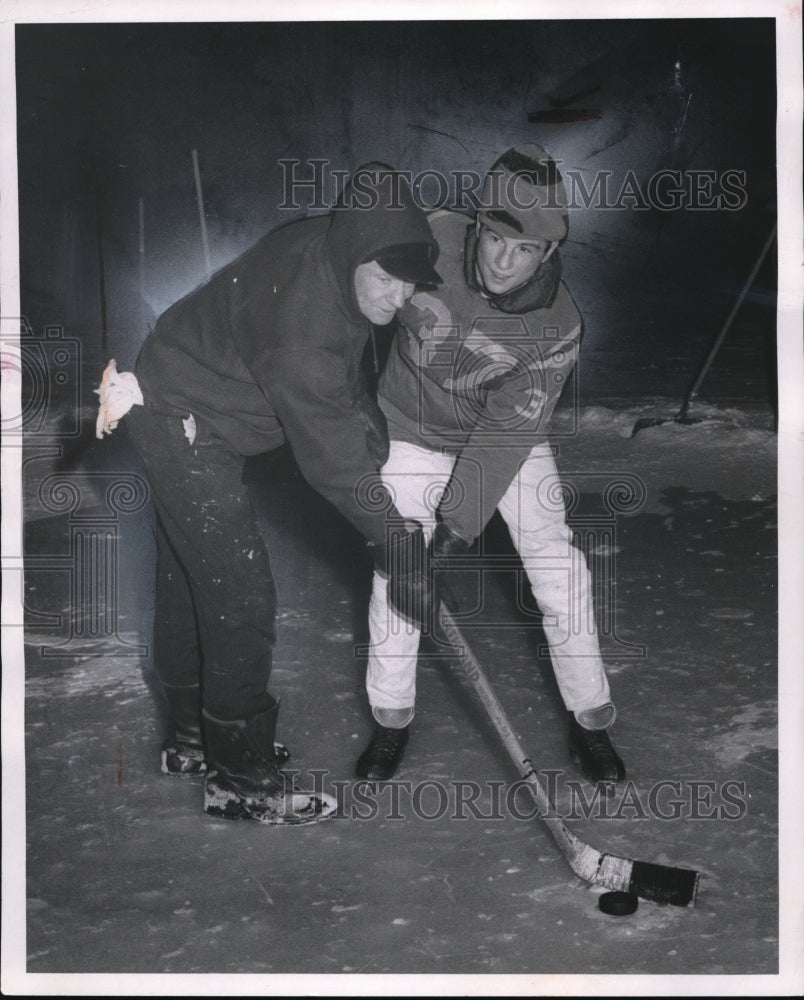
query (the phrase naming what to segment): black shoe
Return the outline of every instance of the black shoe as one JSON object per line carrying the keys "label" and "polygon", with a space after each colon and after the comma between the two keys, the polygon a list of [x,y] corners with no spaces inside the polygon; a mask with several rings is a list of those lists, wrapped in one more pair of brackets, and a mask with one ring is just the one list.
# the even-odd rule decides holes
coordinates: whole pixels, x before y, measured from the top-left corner
{"label": "black shoe", "polygon": [[570,756],[573,762],[580,767],[585,777],[592,783],[613,783],[623,781],[626,775],[625,766],[613,747],[606,730],[589,730],[582,727],[571,714],[569,732]]}
{"label": "black shoe", "polygon": [[389,728],[377,723],[370,742],[358,760],[356,767],[357,776],[366,779],[383,781],[392,778],[402,760],[409,737],[408,727],[398,728]]}

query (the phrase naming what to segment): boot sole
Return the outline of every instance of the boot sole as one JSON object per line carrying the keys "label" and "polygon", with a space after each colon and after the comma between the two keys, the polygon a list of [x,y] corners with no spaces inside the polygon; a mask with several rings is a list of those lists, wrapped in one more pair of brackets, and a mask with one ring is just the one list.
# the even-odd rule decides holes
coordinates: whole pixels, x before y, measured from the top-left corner
{"label": "boot sole", "polygon": [[279,826],[297,826],[321,822],[332,817],[337,810],[338,804],[336,799],[324,793],[319,794],[294,792],[272,798],[251,798],[241,795],[215,779],[208,776],[205,783],[204,796],[204,811],[209,815],[227,819],[251,819],[264,825]]}

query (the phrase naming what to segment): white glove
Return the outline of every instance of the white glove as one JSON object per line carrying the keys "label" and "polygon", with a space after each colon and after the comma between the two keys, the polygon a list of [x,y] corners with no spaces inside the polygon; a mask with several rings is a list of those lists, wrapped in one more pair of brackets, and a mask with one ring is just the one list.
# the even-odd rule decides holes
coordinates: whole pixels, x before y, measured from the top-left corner
{"label": "white glove", "polygon": [[129,372],[117,373],[116,362],[112,358],[105,368],[99,388],[93,391],[100,396],[98,416],[96,422],[96,437],[102,439],[105,434],[110,434],[117,426],[120,419],[135,405],[143,405],[143,397],[135,375]]}

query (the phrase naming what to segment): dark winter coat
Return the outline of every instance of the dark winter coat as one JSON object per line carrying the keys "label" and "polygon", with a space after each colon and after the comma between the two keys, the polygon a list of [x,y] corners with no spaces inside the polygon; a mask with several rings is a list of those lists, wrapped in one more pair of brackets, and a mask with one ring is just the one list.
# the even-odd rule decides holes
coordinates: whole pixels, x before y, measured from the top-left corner
{"label": "dark winter coat", "polygon": [[399,313],[400,329],[380,383],[379,399],[388,422],[390,436],[433,450],[458,453],[450,489],[439,513],[457,533],[469,541],[479,534],[509,487],[522,462],[536,444],[546,441],[550,417],[577,359],[581,332],[581,318],[561,278],[557,253],[549,257],[526,287],[495,299],[483,294],[474,279],[475,227],[463,214],[444,210],[430,216],[430,224],[440,248],[439,269],[444,284],[434,291],[417,291]]}
{"label": "dark winter coat", "polygon": [[424,214],[403,191],[403,207],[386,208],[383,196],[363,207],[337,207],[330,215],[292,222],[269,235],[163,314],[141,352],[135,369],[147,405],[185,418],[189,413],[243,457],[274,449],[288,441],[307,481],[339,509],[371,542],[384,541],[386,513],[369,502],[379,463],[373,455],[364,412],[370,407],[360,383],[360,358],[372,328],[358,308],[353,281],[355,268],[383,248],[409,242],[429,242],[438,253]]}

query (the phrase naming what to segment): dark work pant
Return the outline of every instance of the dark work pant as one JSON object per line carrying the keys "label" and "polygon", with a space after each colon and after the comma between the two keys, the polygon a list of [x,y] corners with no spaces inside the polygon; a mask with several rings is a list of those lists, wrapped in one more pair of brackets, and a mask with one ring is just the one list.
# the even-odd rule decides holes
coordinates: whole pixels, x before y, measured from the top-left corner
{"label": "dark work pant", "polygon": [[195,443],[189,443],[180,417],[153,410],[147,406],[134,406],[125,419],[129,436],[144,465],[154,499],[157,516],[157,574],[154,631],[154,666],[162,682],[173,686],[201,683],[204,708],[215,717],[230,719],[248,717],[275,704],[267,690],[272,664],[276,595],[267,549],[258,529],[246,487],[242,483],[244,459],[198,423]]}

